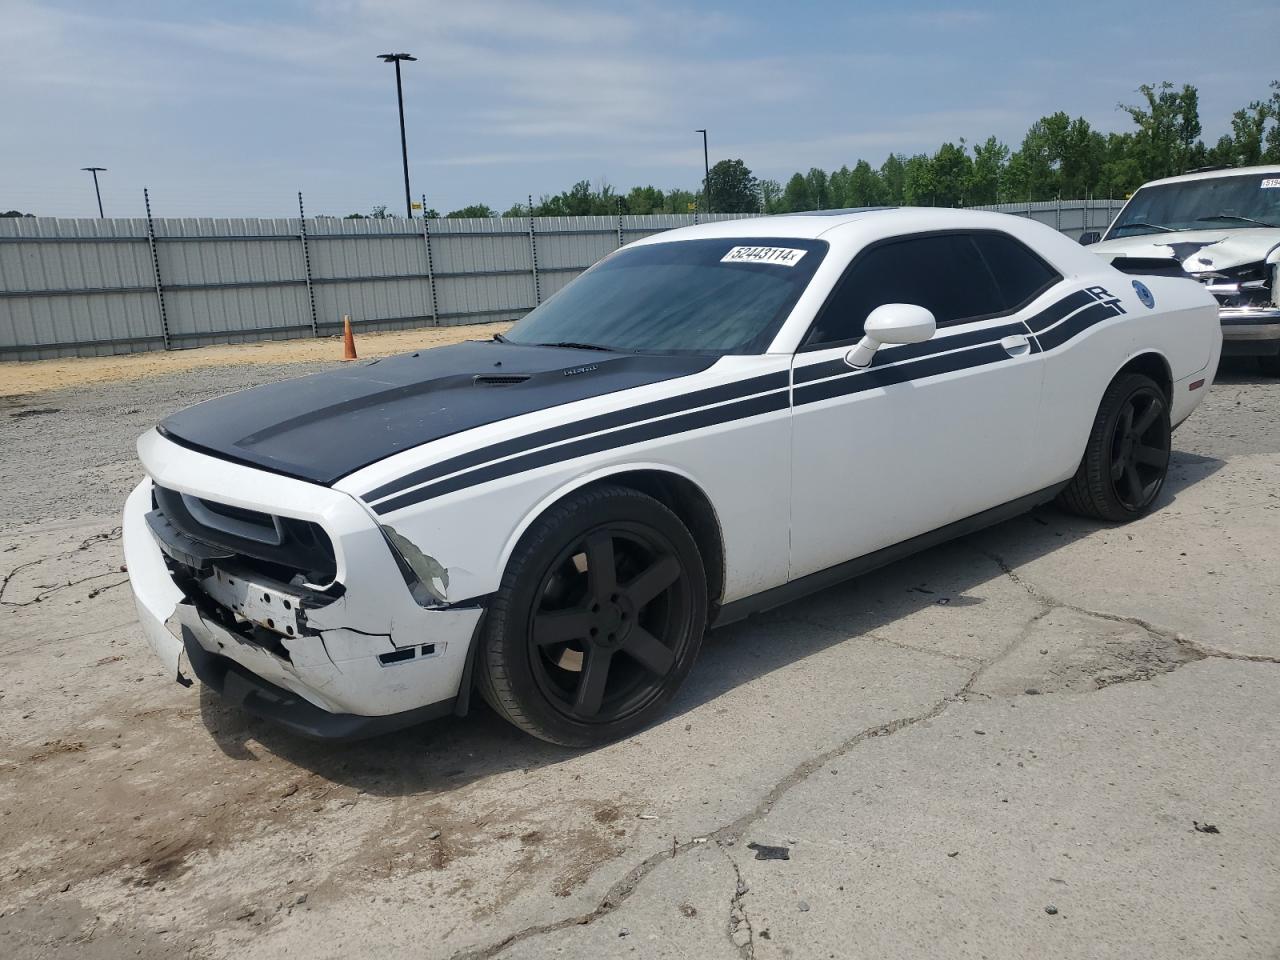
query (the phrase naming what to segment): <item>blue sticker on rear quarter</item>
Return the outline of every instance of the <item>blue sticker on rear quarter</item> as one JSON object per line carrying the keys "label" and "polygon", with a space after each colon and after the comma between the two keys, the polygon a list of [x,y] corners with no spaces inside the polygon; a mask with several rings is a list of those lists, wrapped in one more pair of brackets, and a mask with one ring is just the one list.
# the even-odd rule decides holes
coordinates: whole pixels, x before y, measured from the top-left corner
{"label": "blue sticker on rear quarter", "polygon": [[1154,308],[1155,301],[1153,295],[1148,287],[1140,281],[1136,280],[1131,282],[1140,301],[1149,309]]}

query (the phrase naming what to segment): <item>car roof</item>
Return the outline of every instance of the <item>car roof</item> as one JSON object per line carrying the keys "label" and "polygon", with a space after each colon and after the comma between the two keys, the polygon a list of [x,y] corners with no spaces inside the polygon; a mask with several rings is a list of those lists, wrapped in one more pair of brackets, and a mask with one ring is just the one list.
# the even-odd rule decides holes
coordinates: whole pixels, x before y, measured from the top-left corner
{"label": "car roof", "polygon": [[[697,240],[735,240],[750,242],[766,239],[823,239],[845,254],[851,254],[865,245],[882,239],[941,231],[996,231],[1010,235],[1027,244],[1065,276],[1091,272],[1100,262],[1097,256],[1055,229],[1035,220],[1009,214],[975,209],[924,207],[899,207],[822,211],[717,221],[659,232],[627,244],[624,250],[635,246]],[[842,267],[847,260],[837,257],[836,262]]]}
{"label": "car roof", "polygon": [[1031,221],[1005,214],[973,209],[930,207],[870,207],[834,210],[826,210],[763,216],[751,216],[733,220],[719,220],[657,233],[636,241],[635,245],[699,239],[797,238],[816,239],[851,226],[875,226],[880,233],[908,233],[954,229],[1000,229],[1017,233],[1021,228],[1013,221],[1024,224]]}
{"label": "car roof", "polygon": [[1234,176],[1263,175],[1280,176],[1280,165],[1261,165],[1257,166],[1225,168],[1191,173],[1151,181],[1142,185],[1143,188],[1151,186],[1179,183]]}

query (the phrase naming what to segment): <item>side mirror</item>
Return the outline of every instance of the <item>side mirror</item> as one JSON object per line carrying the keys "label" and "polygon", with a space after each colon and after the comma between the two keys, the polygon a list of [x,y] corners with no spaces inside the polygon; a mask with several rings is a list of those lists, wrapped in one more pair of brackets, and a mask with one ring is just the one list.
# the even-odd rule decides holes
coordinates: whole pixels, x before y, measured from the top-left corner
{"label": "side mirror", "polygon": [[864,336],[857,346],[846,354],[845,362],[852,367],[861,369],[869,366],[877,349],[883,344],[907,344],[923,342],[932,338],[936,332],[936,322],[932,313],[927,309],[918,305],[895,303],[878,306],[870,313],[864,325]]}
{"label": "side mirror", "polygon": [[1080,245],[1091,245],[1099,242],[1102,234],[1098,231],[1087,231],[1082,233],[1078,241]]}

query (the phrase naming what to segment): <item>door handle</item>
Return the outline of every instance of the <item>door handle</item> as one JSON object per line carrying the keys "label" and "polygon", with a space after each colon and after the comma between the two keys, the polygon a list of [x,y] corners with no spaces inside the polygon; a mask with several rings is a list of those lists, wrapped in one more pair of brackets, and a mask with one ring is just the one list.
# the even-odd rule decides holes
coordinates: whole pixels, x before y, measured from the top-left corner
{"label": "door handle", "polygon": [[1016,334],[1001,339],[1001,345],[1008,354],[1012,357],[1026,355],[1030,350],[1030,343],[1026,335]]}

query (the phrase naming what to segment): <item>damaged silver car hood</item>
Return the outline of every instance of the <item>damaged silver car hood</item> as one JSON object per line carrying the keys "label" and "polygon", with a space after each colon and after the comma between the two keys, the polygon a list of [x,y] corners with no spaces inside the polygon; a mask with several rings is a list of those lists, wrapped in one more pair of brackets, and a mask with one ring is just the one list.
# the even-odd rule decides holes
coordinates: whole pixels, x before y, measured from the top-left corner
{"label": "damaged silver car hood", "polygon": [[1091,246],[1090,250],[1109,260],[1116,256],[1161,258],[1170,257],[1180,260],[1185,271],[1192,274],[1232,268],[1264,261],[1280,246],[1280,228],[1220,228],[1150,234],[1107,240]]}

